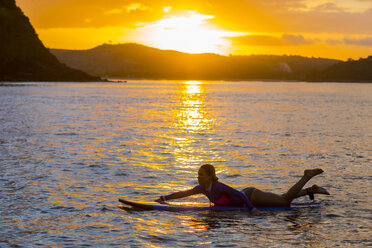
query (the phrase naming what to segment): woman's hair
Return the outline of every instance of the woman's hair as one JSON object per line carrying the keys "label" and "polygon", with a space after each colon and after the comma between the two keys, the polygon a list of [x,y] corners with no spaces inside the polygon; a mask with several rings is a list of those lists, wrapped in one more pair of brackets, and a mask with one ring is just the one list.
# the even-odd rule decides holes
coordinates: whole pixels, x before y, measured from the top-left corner
{"label": "woman's hair", "polygon": [[215,182],[219,181],[218,180],[218,177],[216,175],[214,166],[210,164],[203,164],[200,168],[199,170],[203,169],[207,174],[208,175],[212,177],[212,181]]}

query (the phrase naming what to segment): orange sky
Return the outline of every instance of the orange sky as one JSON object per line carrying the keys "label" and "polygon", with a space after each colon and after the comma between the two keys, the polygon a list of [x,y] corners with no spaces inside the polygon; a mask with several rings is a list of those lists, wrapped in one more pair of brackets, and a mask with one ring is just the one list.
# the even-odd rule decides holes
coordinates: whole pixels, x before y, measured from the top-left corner
{"label": "orange sky", "polygon": [[48,48],[88,49],[104,43],[115,43],[135,42],[163,49],[171,49],[193,53],[210,52],[222,54],[258,54],[297,55],[343,59],[366,57],[372,54],[372,0],[227,0],[91,0],[17,0],[18,5],[30,19],[40,38]]}

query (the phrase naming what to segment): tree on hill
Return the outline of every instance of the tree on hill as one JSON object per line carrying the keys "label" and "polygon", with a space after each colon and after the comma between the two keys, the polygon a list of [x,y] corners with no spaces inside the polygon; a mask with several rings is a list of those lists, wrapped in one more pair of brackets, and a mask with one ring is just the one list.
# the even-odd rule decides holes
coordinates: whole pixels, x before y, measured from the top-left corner
{"label": "tree on hill", "polygon": [[313,71],[309,76],[309,80],[318,81],[336,81],[355,82],[353,81],[361,82],[365,81],[366,82],[372,82],[372,55],[366,58],[362,58],[358,60],[353,60],[349,59],[348,61],[344,62],[340,62],[320,71]]}

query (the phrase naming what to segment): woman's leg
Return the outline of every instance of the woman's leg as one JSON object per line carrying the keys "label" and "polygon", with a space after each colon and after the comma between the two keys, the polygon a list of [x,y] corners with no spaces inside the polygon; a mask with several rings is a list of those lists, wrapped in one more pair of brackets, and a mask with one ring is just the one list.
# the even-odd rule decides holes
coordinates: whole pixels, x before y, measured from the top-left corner
{"label": "woman's leg", "polygon": [[[321,194],[330,195],[328,191],[322,187],[315,185],[314,184],[311,188],[312,192],[315,194]],[[308,195],[308,193],[307,189],[302,189],[297,195],[295,198],[297,198]]]}
{"label": "woman's leg", "polygon": [[282,195],[284,199],[285,199],[290,202],[294,199],[298,197],[297,196],[300,192],[306,183],[313,177],[324,172],[323,171],[322,169],[313,169],[311,170],[305,170],[304,173],[303,177],[294,185],[288,190],[288,192]]}
{"label": "woman's leg", "polygon": [[[255,206],[259,206],[263,207],[265,206],[269,207],[276,206],[289,206],[293,199],[303,196],[307,194],[306,190],[302,189],[307,182],[313,177],[324,172],[320,169],[314,169],[312,170],[305,170],[304,175],[298,182],[289,189],[287,193],[280,195],[268,192],[266,192],[256,189],[252,192],[251,197],[251,203]],[[315,185],[317,189],[314,188],[314,193],[321,193],[316,191],[321,188]],[[321,189],[324,194],[329,192],[324,193],[322,187]]]}
{"label": "woman's leg", "polygon": [[271,207],[284,206],[288,206],[291,204],[287,200],[283,198],[283,196],[269,192],[266,192],[258,189],[254,189],[251,196],[250,200],[252,204],[256,207]]}
{"label": "woman's leg", "polygon": [[[258,189],[254,189],[251,195],[250,200],[253,205],[257,207],[267,207],[286,206],[290,206],[290,204],[293,199],[289,201],[286,199],[281,195],[276,194],[269,192],[262,191]],[[314,184],[311,188],[313,193],[316,194],[322,194],[329,195],[328,191],[325,189]],[[302,189],[296,196],[295,198],[297,198],[308,195],[308,193],[306,189]]]}

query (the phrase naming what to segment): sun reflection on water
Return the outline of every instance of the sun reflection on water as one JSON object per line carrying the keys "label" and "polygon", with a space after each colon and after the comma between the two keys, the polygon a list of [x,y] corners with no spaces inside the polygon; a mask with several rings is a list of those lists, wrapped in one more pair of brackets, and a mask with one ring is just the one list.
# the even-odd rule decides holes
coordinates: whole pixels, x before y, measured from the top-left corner
{"label": "sun reflection on water", "polygon": [[[150,247],[163,246],[216,246],[222,243],[228,246],[243,246],[250,242],[255,246],[274,246],[280,243],[291,247],[307,245],[326,247],[353,245],[367,246],[370,239],[368,192],[369,179],[365,176],[366,166],[370,161],[369,150],[371,129],[370,125],[371,87],[351,84],[334,85],[250,83],[219,85],[194,81],[178,83],[135,83],[119,87],[108,84],[73,85],[13,87],[2,87],[2,135],[0,139],[0,155],[2,175],[0,198],[2,218],[1,239],[11,246],[94,246],[124,246]],[[251,186],[277,193],[283,193],[297,180],[304,168],[321,166],[326,172],[312,182],[330,188],[331,197],[319,197],[323,207],[247,216],[242,213],[199,212],[175,213],[155,211],[118,210],[117,198],[152,201],[162,195],[193,187],[197,182],[197,169],[203,163],[210,163],[216,166],[218,177],[225,183],[238,189]],[[209,205],[206,197],[197,196],[173,202],[180,205]]]}
{"label": "sun reflection on water", "polygon": [[177,164],[183,168],[194,172],[199,165],[204,162],[204,158],[207,153],[210,154],[210,151],[206,150],[203,144],[207,145],[208,141],[207,136],[213,131],[215,122],[212,111],[206,104],[206,100],[205,83],[198,81],[187,81],[182,83],[178,98],[177,108],[174,114],[175,118],[174,124],[177,130],[177,136],[174,137],[176,147],[174,151]]}
{"label": "sun reflection on water", "polygon": [[210,129],[214,119],[208,118],[208,110],[205,105],[205,101],[204,86],[202,82],[196,81],[188,81],[184,82],[180,96],[181,101],[179,110],[177,114],[178,120],[178,127],[186,132],[190,132],[194,133]]}

